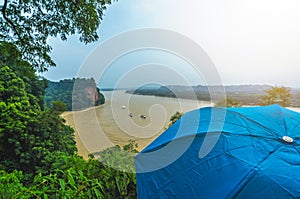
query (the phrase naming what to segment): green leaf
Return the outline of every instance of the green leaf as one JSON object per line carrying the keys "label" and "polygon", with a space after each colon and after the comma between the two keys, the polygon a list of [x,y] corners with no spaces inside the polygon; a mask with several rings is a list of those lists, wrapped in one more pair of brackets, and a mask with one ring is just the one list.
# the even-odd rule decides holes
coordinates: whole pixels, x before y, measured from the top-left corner
{"label": "green leaf", "polygon": [[69,184],[74,188],[77,189],[74,179],[70,171],[68,171],[68,180]]}
{"label": "green leaf", "polygon": [[59,179],[59,181],[60,187],[63,192],[65,191],[65,181],[61,179]]}
{"label": "green leaf", "polygon": [[101,192],[96,188],[94,188],[94,192],[97,198],[100,198],[98,199],[104,198]]}

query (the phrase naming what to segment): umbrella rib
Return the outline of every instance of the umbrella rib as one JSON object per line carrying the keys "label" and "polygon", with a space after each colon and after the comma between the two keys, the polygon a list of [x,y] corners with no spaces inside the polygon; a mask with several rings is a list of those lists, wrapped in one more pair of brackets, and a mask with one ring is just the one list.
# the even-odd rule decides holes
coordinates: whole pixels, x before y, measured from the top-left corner
{"label": "umbrella rib", "polygon": [[[291,197],[295,198],[295,196],[291,194],[289,190],[284,187],[277,182],[269,175],[265,174],[265,176],[266,176],[275,183],[281,188],[290,194]],[[264,173],[263,170],[262,172]]]}
{"label": "umbrella rib", "polygon": [[265,161],[272,155],[276,152],[282,147],[284,146],[282,145],[276,149],[269,154],[260,162],[253,168],[250,171],[238,184],[235,189],[237,190],[237,192],[233,193],[233,196],[229,198],[236,198],[247,185],[250,181],[257,173],[258,170],[257,170],[260,165]]}
{"label": "umbrella rib", "polygon": [[232,114],[236,114],[240,116],[240,117],[248,120],[254,123],[255,124],[256,124],[264,129],[265,129],[270,132],[272,133],[277,131],[273,131],[275,130],[269,128],[254,120],[241,113],[233,111],[234,110],[226,110],[228,111],[232,113]]}
{"label": "umbrella rib", "polygon": [[[288,190],[281,185],[268,175],[266,174],[264,175],[267,177],[276,184],[283,190],[284,190],[293,198],[295,198],[295,196],[290,193],[289,190]],[[250,179],[249,179],[242,188],[242,189],[235,194],[232,198],[237,198],[238,196],[241,192],[247,185],[250,181]],[[253,177],[258,173],[255,173],[251,176]],[[261,171],[262,172],[264,173],[265,172]]]}
{"label": "umbrella rib", "polygon": [[285,136],[287,133],[287,129],[286,120],[283,113],[282,108],[281,110],[281,115],[283,120],[285,131]]}
{"label": "umbrella rib", "polygon": [[[226,151],[223,152],[215,155],[216,156],[210,157],[211,158],[207,159],[208,162],[208,160],[212,160],[220,156],[225,154],[233,157],[236,158],[236,157],[230,154]],[[238,147],[231,149],[231,151],[244,148],[246,148],[249,146],[241,146],[243,147]],[[243,160],[239,159],[241,161],[245,163],[254,166],[248,162],[247,162]],[[204,163],[205,162],[201,163],[194,167],[199,167],[197,166],[204,164]]]}
{"label": "umbrella rib", "polygon": [[295,129],[300,126],[300,123],[299,123],[293,128],[292,132],[294,132]]}
{"label": "umbrella rib", "polygon": [[[299,150],[298,147],[295,146],[294,144],[293,147],[300,154],[300,151]],[[299,145],[298,146],[299,146]]]}
{"label": "umbrella rib", "polygon": [[224,131],[221,133],[229,135],[242,136],[247,136],[251,137],[262,138],[274,140],[276,140],[278,139],[270,136],[262,136],[264,137],[252,134],[234,134],[230,132]]}
{"label": "umbrella rib", "polygon": [[[257,136],[250,134],[251,135],[239,134],[231,134],[233,133],[223,131],[222,133],[221,131],[221,134],[230,135],[246,136],[259,138],[262,136]],[[231,156],[237,158],[231,154],[230,154],[225,151],[215,156],[209,158],[209,160],[213,159],[223,154],[227,154]],[[279,148],[271,152],[270,153],[269,155],[258,164],[259,166],[264,161],[277,150],[281,147],[282,147],[281,145],[277,145],[277,146],[281,146]],[[250,146],[241,146],[234,148],[230,149],[230,151],[232,151],[238,149],[249,147]],[[277,138],[269,137],[262,137],[265,139],[273,140],[277,140]],[[254,165],[249,163],[249,162],[239,159],[240,161],[244,161],[243,162],[252,166],[254,166]],[[209,133],[208,136],[210,135]]]}
{"label": "umbrella rib", "polygon": [[238,126],[247,128],[256,129],[256,128],[251,127],[243,125],[240,125],[233,122],[226,122],[226,123]]}

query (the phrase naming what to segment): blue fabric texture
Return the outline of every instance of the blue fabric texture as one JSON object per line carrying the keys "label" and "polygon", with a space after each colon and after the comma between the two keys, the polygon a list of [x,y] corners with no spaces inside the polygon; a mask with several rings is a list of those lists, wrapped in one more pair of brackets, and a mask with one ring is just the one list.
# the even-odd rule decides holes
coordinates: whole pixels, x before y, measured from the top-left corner
{"label": "blue fabric texture", "polygon": [[[277,105],[270,106],[234,108],[217,108],[209,107],[189,112],[163,133],[135,157],[135,164],[137,175],[137,187],[139,199],[150,198],[252,198],[300,198],[300,114]],[[206,150],[207,154],[201,155],[201,150]],[[293,140],[285,140],[283,136],[287,136]]]}

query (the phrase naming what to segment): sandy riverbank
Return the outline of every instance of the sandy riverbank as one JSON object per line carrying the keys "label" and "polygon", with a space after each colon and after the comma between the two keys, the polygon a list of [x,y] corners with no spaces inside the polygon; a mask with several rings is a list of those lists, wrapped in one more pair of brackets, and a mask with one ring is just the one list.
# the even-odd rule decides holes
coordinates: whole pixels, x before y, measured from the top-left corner
{"label": "sandy riverbank", "polygon": [[102,106],[93,107],[79,111],[67,111],[61,114],[62,117],[66,120],[66,124],[70,126],[75,130],[74,135],[75,133],[75,139],[78,152],[78,154],[86,159],[88,159],[88,156],[90,153],[86,148],[82,142],[78,130],[76,130],[76,128],[74,120],[74,114],[84,114],[84,113],[92,110],[96,110],[99,109],[105,105],[100,105]]}

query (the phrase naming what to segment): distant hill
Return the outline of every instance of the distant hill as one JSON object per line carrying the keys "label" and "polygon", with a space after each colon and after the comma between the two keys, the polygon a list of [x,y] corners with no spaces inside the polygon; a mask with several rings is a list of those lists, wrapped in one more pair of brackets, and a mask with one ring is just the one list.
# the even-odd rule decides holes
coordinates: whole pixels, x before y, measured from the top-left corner
{"label": "distant hill", "polygon": [[102,93],[100,93],[100,89],[96,86],[95,80],[92,78],[88,79],[82,78],[74,78],[72,79],[65,79],[58,82],[49,81],[45,96],[45,100],[47,107],[51,107],[51,102],[58,100],[64,102],[67,106],[67,110],[78,110],[102,104],[104,105],[105,99]]}
{"label": "distant hill", "polygon": [[[238,85],[216,86],[209,86],[209,87],[201,85],[193,86],[189,86],[171,85],[169,86],[161,86],[157,88],[151,88],[143,87],[136,89],[127,90],[126,92],[128,93],[140,95],[149,95],[165,97],[174,97],[186,99],[196,99],[206,101],[211,101],[211,95],[214,94],[214,99],[221,100],[225,91],[227,97],[230,97],[240,101],[245,105],[255,105],[259,103],[259,98],[267,93],[265,92],[273,86],[269,85]],[[292,94],[291,100],[293,106],[300,106],[300,88],[289,88],[291,91],[291,96]]]}

